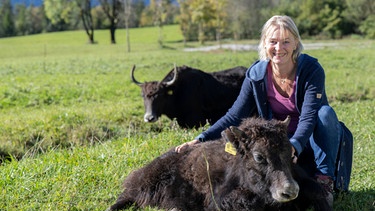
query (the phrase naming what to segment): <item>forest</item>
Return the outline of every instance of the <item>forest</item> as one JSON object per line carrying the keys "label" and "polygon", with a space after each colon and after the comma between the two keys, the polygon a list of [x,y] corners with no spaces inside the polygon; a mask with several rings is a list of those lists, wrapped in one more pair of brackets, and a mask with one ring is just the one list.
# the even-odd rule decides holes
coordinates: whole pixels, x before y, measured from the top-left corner
{"label": "forest", "polygon": [[[149,26],[158,26],[161,30],[164,25],[179,24],[185,42],[190,41],[198,41],[202,44],[206,41],[226,39],[236,40],[257,38],[263,23],[275,14],[288,15],[294,19],[303,38],[328,39],[340,39],[346,36],[359,36],[371,39],[375,39],[375,1],[371,0],[176,0],[151,0],[147,2],[139,0],[79,0],[44,0],[42,5],[36,6],[17,3],[12,5],[11,0],[0,0],[0,37],[8,37],[69,30],[85,30],[89,43],[96,43],[94,33],[95,29],[110,29],[111,43],[116,43],[115,31],[119,28],[135,28]],[[163,39],[161,32],[158,42],[162,45]]]}

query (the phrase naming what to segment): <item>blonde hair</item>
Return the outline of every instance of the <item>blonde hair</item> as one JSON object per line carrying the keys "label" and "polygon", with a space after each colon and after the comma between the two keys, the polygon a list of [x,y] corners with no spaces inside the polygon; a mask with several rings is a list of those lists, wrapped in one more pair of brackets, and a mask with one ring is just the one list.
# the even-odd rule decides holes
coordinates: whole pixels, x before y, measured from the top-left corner
{"label": "blonde hair", "polygon": [[301,40],[298,29],[293,20],[288,16],[282,16],[276,15],[272,17],[264,24],[264,25],[262,29],[261,34],[260,42],[258,48],[259,59],[262,60],[267,60],[267,53],[265,47],[265,42],[266,38],[272,34],[276,29],[280,29],[281,33],[283,37],[289,33],[294,36],[297,42],[297,44],[296,48],[293,52],[292,57],[294,62],[296,62],[303,49],[303,44],[302,46]]}

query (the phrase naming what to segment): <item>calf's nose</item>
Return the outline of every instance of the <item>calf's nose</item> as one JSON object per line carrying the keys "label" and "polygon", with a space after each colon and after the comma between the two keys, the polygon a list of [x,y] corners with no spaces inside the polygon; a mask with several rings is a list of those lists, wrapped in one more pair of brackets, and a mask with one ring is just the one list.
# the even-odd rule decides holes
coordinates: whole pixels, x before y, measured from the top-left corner
{"label": "calf's nose", "polygon": [[297,183],[295,182],[287,182],[289,183],[285,183],[282,188],[278,189],[276,192],[276,196],[274,197],[277,201],[281,202],[285,202],[290,201],[298,197],[299,189],[299,187]]}

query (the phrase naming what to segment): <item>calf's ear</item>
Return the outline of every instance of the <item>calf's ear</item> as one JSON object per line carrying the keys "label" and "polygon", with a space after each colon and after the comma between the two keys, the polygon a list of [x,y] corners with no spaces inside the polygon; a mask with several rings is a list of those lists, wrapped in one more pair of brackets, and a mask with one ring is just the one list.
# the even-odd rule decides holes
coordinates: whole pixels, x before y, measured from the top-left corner
{"label": "calf's ear", "polygon": [[225,139],[226,142],[231,142],[231,143],[235,141],[235,137],[233,133],[232,133],[230,129],[227,129],[221,132],[221,136]]}
{"label": "calf's ear", "polygon": [[236,127],[232,126],[231,127],[223,131],[221,134],[224,139],[232,144],[236,151],[242,155],[244,154],[243,143],[243,139],[247,139],[248,138],[246,134],[241,130]]}
{"label": "calf's ear", "polygon": [[237,154],[237,149],[235,148],[233,143],[237,140],[234,139],[236,139],[234,135],[230,130],[231,129],[227,129],[223,131],[222,132],[221,134],[225,141],[226,141],[224,151],[230,154],[235,155]]}
{"label": "calf's ear", "polygon": [[230,128],[231,132],[235,135],[237,139],[247,138],[247,135],[241,130],[234,126],[230,126]]}

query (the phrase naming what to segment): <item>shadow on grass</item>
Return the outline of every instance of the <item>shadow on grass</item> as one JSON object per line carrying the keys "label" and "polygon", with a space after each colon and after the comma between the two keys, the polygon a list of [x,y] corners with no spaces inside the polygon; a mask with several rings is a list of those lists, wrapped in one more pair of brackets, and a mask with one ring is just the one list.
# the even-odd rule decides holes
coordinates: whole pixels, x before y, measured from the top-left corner
{"label": "shadow on grass", "polygon": [[364,191],[351,191],[348,193],[341,193],[337,195],[334,204],[334,210],[341,211],[361,210],[362,211],[375,211],[375,190],[371,189]]}
{"label": "shadow on grass", "polygon": [[345,92],[336,94],[332,96],[329,96],[329,102],[338,101],[342,103],[348,103],[360,101],[364,101],[373,100],[375,97],[375,89],[373,88],[364,87],[360,87],[357,89],[353,90],[350,92]]}
{"label": "shadow on grass", "polygon": [[175,50],[177,49],[174,47],[168,46],[163,44],[162,47],[162,49]]}

